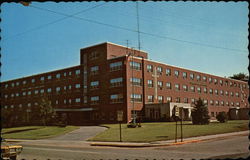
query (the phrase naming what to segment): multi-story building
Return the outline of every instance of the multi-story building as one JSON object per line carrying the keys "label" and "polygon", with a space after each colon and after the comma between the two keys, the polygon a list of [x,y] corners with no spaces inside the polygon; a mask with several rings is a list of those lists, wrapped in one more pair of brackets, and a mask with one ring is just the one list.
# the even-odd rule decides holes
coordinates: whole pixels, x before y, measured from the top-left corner
{"label": "multi-story building", "polygon": [[107,42],[81,49],[80,52],[81,57],[80,61],[80,65],[68,68],[7,81],[1,83],[1,109],[6,110],[12,110],[18,120],[18,113],[23,112],[26,117],[25,120],[29,122],[29,115],[35,106],[39,105],[41,98],[46,97],[50,100],[53,107],[58,114],[67,116],[68,124],[82,124],[91,122],[104,123],[112,123],[116,122],[117,114],[117,110],[123,110],[124,122],[128,122],[132,117],[132,113],[138,114],[140,112],[145,112],[145,106],[155,104],[173,102],[193,105],[198,98],[202,98],[207,105],[211,117],[214,118],[216,114],[223,111],[228,112],[232,109],[248,108],[248,92],[249,88],[247,82],[226,78],[173,66],[162,63],[149,60],[146,52],[133,49]]}

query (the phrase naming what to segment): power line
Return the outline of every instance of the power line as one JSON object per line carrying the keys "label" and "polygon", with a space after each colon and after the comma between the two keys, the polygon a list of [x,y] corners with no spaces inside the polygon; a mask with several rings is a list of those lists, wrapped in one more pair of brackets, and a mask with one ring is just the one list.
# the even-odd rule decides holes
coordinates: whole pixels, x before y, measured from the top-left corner
{"label": "power line", "polygon": [[[229,50],[237,52],[244,52],[244,53],[248,52],[247,50],[243,50],[231,48],[224,47],[218,46],[207,44],[196,42],[188,41],[174,38],[166,36],[160,35],[158,35],[141,31],[140,32],[141,34],[148,35],[154,37],[160,38],[167,39],[184,43],[192,44],[194,45],[205,46],[207,47],[220,49]],[[123,27],[105,23],[93,20],[80,17],[78,17],[74,15],[69,15],[64,13],[51,10],[42,8],[33,5],[29,7],[32,7],[41,10],[46,11],[57,14],[65,16],[68,18],[74,18],[80,20],[86,21],[88,22],[97,24],[107,26],[113,28],[124,30],[132,32],[136,32],[137,33],[139,31]]]}
{"label": "power line", "polygon": [[[93,9],[104,5],[107,3],[101,3],[103,4],[96,5],[92,7],[85,9],[70,15],[68,15],[64,17],[53,21],[48,23],[44,24],[41,25],[30,29],[25,31],[12,36],[8,37],[5,39],[2,40],[4,41],[8,39],[22,35],[33,31],[38,30],[53,24],[57,23],[66,19],[71,18],[71,17],[82,13]],[[31,5],[29,6],[32,7],[37,8]]]}

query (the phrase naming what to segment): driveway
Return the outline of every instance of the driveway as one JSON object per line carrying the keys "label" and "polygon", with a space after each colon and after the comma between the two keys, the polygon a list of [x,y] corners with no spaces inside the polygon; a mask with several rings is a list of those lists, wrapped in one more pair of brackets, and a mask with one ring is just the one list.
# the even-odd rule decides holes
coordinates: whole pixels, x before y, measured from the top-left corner
{"label": "driveway", "polygon": [[97,126],[81,126],[80,128],[74,131],[67,133],[67,134],[52,138],[50,138],[50,140],[54,140],[67,141],[81,141],[86,140],[92,137],[93,137],[99,133],[102,132],[108,128]]}

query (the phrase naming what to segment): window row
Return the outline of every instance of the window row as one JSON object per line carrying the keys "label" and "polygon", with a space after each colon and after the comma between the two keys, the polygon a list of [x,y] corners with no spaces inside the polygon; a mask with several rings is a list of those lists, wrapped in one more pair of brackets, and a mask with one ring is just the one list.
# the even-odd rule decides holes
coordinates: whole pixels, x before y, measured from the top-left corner
{"label": "window row", "polygon": [[[243,85],[239,83],[233,82],[226,80],[218,80],[218,79],[205,76],[201,76],[200,74],[195,75],[194,73],[190,73],[189,75],[189,79],[194,80],[196,78],[197,81],[202,81],[217,84],[223,85],[223,84],[227,86],[229,85],[230,86],[241,87],[246,88],[246,86],[244,83]],[[173,72],[173,75],[177,77],[181,76],[180,71],[178,70],[173,70],[173,71],[169,68],[166,68],[165,72],[167,76],[171,76]],[[157,72],[157,73],[162,74],[163,72],[163,67],[159,66],[156,68]],[[147,65],[147,71],[149,72],[153,72],[153,65]],[[187,79],[188,77],[188,73],[186,72],[182,72],[182,77],[183,79]]]}
{"label": "window row", "polygon": [[[22,96],[31,95],[33,91],[33,95],[34,93],[35,95],[40,93],[41,94],[46,93],[44,92],[50,93],[52,92],[52,88],[47,88],[47,90],[43,89],[31,91],[24,91],[21,93],[13,93],[9,95],[7,94],[4,95],[5,98],[8,98],[10,96],[11,98],[16,97],[18,97],[22,95]],[[60,87],[56,87],[55,90],[56,92],[60,92],[62,90],[66,90],[64,91],[69,90],[73,89],[72,88],[72,86],[70,85],[68,86]],[[80,88],[80,84],[75,84],[75,88],[77,89]]]}
{"label": "window row", "polygon": [[[11,86],[11,87],[15,87],[16,85],[16,87],[20,85],[21,84],[26,85],[28,82],[28,80],[24,80],[21,82],[13,82],[9,84],[5,84],[5,88],[7,88]],[[65,77],[67,76],[71,76],[72,74],[71,70],[70,72],[65,72],[62,74],[59,73],[55,75],[55,76],[56,79],[60,79],[62,75],[63,76]],[[40,77],[40,81],[45,81],[46,77],[48,81],[49,80],[53,79],[52,78],[52,75],[47,75],[49,76],[42,76]],[[78,69],[79,70],[75,70],[75,75],[79,75],[80,74],[80,70]],[[35,83],[37,79],[33,78],[31,79],[31,83]]]}

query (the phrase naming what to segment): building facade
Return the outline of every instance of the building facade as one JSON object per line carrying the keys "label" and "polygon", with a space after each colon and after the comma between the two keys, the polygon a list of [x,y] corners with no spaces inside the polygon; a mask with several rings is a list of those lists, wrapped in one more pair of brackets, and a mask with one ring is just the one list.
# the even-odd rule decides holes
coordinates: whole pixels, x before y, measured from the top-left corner
{"label": "building facade", "polygon": [[[236,110],[249,107],[248,100],[249,88],[247,82],[230,79],[173,66],[162,63],[149,60],[146,52],[133,49],[107,42],[81,49],[80,52],[80,65],[68,68],[7,81],[1,83],[1,110],[12,110],[18,120],[19,113],[23,112],[25,117],[25,121],[30,121],[30,115],[34,107],[38,105],[41,98],[46,97],[50,100],[53,107],[58,114],[66,116],[69,124],[102,123],[116,123],[118,109],[123,111],[124,118],[124,122],[128,122],[135,115],[146,115],[145,106],[150,104],[177,103],[185,103],[193,106],[194,102],[199,98],[203,99],[207,106],[211,117],[214,118],[218,113],[223,111],[228,112],[232,109]],[[146,111],[151,113],[156,116],[152,111]],[[150,110],[154,108],[146,108]]]}

